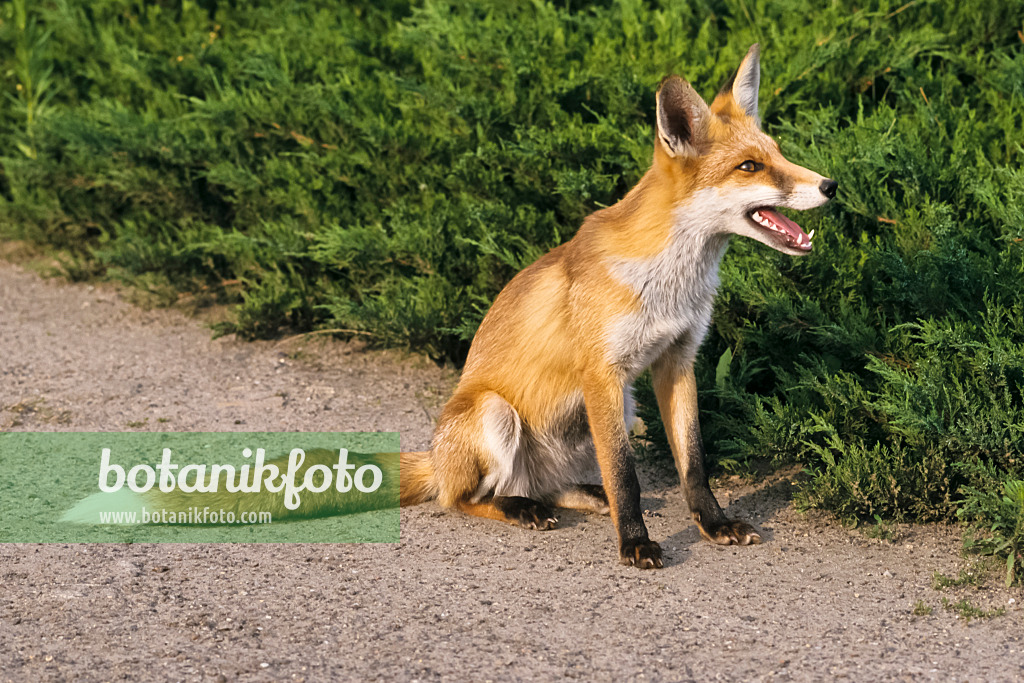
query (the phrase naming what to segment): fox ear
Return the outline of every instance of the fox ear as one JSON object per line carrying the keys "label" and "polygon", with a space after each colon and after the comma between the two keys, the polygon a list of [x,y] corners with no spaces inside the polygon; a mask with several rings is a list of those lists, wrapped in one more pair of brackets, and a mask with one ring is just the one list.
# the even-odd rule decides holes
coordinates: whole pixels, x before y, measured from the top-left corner
{"label": "fox ear", "polygon": [[657,126],[658,138],[666,152],[672,157],[697,156],[706,137],[706,128],[710,112],[708,106],[690,84],[678,76],[672,75],[662,80],[657,95]]}
{"label": "fox ear", "polygon": [[759,44],[754,44],[749,49],[739,66],[730,83],[732,96],[737,105],[760,127],[760,121],[758,107],[758,93],[760,81],[760,49]]}

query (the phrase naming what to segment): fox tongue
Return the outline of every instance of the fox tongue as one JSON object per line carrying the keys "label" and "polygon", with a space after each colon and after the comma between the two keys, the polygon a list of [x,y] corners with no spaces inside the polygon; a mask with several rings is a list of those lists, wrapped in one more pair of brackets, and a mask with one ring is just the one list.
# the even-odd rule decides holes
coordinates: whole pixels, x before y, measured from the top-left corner
{"label": "fox tongue", "polygon": [[809,239],[799,226],[793,221],[773,209],[766,208],[759,209],[760,214],[768,219],[777,226],[784,229],[792,238],[794,242],[810,241]]}

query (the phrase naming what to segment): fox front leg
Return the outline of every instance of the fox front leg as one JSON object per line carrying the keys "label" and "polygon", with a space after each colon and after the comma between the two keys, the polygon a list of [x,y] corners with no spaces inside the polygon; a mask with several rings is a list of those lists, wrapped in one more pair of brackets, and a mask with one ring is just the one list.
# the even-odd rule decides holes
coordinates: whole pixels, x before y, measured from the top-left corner
{"label": "fox front leg", "polygon": [[699,426],[696,386],[692,357],[683,347],[672,345],[652,367],[654,386],[660,411],[679,475],[693,518],[697,524],[702,537],[714,543],[745,545],[761,543],[760,533],[748,523],[727,518],[710,489],[705,468],[705,456]]}
{"label": "fox front leg", "polygon": [[641,513],[639,483],[632,462],[632,455],[623,418],[623,387],[611,371],[603,375],[592,374],[584,384],[584,398],[597,458],[612,518],[618,535],[620,559],[621,563],[644,569],[663,567],[661,547],[650,539]]}

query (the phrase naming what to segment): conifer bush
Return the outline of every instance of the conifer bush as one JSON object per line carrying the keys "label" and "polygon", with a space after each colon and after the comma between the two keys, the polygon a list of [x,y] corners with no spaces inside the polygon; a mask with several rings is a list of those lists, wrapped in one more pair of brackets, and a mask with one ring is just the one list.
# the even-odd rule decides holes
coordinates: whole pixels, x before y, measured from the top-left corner
{"label": "conifer bush", "polygon": [[[1010,577],[1019,575],[1024,533],[1024,461],[1024,1],[756,0],[583,2],[242,0],[14,0],[0,8],[0,142],[0,234],[52,247],[74,276],[115,278],[164,293],[211,292],[236,307],[224,330],[255,338],[320,327],[355,330],[377,344],[406,346],[458,363],[492,298],[516,271],[572,235],[588,212],[616,202],[648,167],[653,143],[654,88],[665,73],[680,72],[709,99],[753,41],[764,48],[761,99],[764,124],[789,158],[840,181],[837,200],[797,220],[817,233],[814,254],[797,260],[737,239],[725,259],[713,326],[698,364],[704,433],[709,452],[727,469],[760,458],[801,462],[811,474],[800,501],[850,517],[969,521],[982,549],[1006,558]],[[661,433],[648,384],[641,380],[637,395],[654,439]]]}

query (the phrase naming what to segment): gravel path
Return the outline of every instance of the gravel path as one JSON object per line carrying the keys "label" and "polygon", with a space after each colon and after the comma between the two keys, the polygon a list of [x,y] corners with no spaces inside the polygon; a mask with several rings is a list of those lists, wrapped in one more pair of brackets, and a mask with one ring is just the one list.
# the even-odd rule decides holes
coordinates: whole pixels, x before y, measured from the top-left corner
{"label": "gravel path", "polygon": [[[0,680],[390,681],[703,680],[1024,680],[1024,595],[989,577],[983,587],[932,588],[935,572],[953,576],[973,563],[961,557],[958,530],[939,526],[899,526],[894,542],[870,539],[817,514],[798,514],[790,504],[791,478],[783,472],[753,486],[738,484],[717,491],[722,503],[762,528],[764,545],[724,549],[699,540],[672,472],[656,462],[640,464],[648,526],[667,554],[664,570],[645,572],[617,565],[610,520],[565,512],[558,530],[538,533],[447,512],[430,503],[403,511],[403,541],[396,545],[0,545]],[[201,323],[170,310],[144,311],[125,302],[113,289],[44,280],[18,267],[0,262],[0,430],[399,430],[406,449],[423,449],[456,375],[415,356],[367,351],[335,342],[293,340],[282,343],[214,340]],[[987,610],[1007,608],[1001,616],[968,620],[943,607],[943,598]],[[914,615],[919,602],[933,609],[929,615]]]}

